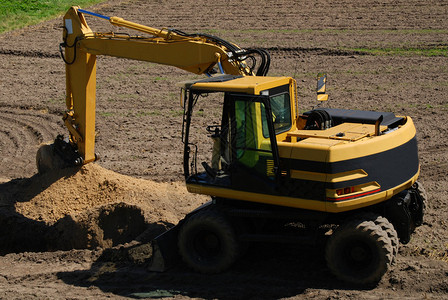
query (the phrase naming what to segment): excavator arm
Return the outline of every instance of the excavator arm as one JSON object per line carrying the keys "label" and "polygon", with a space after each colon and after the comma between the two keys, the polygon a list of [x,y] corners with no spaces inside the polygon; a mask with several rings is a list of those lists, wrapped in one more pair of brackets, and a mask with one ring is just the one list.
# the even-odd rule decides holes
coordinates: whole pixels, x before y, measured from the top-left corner
{"label": "excavator arm", "polygon": [[[187,34],[181,31],[172,29],[158,29],[131,22],[118,17],[109,17],[86,11],[76,7],[71,7],[64,17],[63,42],[60,46],[61,55],[66,65],[66,103],[67,109],[63,119],[69,131],[69,143],[79,156],[76,160],[76,164],[84,164],[96,160],[94,149],[95,143],[96,62],[96,55],[104,55],[157,63],[176,67],[197,74],[205,74],[209,76],[217,72],[224,74],[251,76],[256,75],[265,76],[269,68],[269,56],[266,51],[259,49],[243,49],[233,44],[216,37],[204,34]],[[111,24],[135,30],[146,36],[95,32],[90,29],[85,18],[87,14],[108,20]],[[261,57],[261,62],[256,64],[256,57]],[[254,70],[257,65],[258,71]]]}

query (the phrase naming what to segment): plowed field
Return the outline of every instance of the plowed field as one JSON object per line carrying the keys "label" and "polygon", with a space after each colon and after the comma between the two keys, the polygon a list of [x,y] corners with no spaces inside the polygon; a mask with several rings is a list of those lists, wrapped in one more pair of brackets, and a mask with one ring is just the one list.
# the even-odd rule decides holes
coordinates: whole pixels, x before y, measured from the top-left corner
{"label": "plowed field", "polygon": [[[448,190],[448,128],[448,2],[415,0],[353,1],[213,1],[170,0],[164,1],[112,0],[88,9],[109,16],[115,16],[157,28],[175,28],[189,33],[198,32],[210,33],[245,48],[262,47],[270,52],[272,60],[269,76],[293,76],[299,83],[300,111],[310,110],[315,104],[315,74],[324,71],[329,75],[330,107],[388,111],[412,117],[416,126],[421,166],[420,180],[428,192],[430,204],[423,226],[419,227],[408,245],[401,245],[395,266],[377,286],[363,289],[343,284],[328,272],[321,249],[275,245],[258,245],[234,268],[223,274],[212,276],[198,275],[179,265],[165,273],[147,272],[146,259],[152,255],[145,242],[164,230],[207,199],[187,193],[183,185],[181,129],[183,112],[179,104],[177,82],[198,77],[172,67],[108,57],[98,57],[97,86],[97,139],[96,150],[102,159],[79,170],[68,170],[45,176],[36,174],[35,155],[40,144],[66,133],[61,117],[65,107],[65,67],[57,52],[62,34],[62,17],[33,26],[0,35],[0,255],[0,299],[22,299],[185,298],[248,299],[307,298],[328,299],[390,298],[445,299],[448,293],[448,210],[447,206]],[[87,17],[87,22],[96,32],[123,31],[98,18]],[[200,127],[219,122],[220,113],[213,105],[205,107]]]}

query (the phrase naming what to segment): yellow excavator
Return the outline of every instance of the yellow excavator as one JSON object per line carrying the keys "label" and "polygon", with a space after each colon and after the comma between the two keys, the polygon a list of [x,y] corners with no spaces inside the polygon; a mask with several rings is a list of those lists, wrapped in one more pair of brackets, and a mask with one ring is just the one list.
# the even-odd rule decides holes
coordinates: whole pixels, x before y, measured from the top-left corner
{"label": "yellow excavator", "polygon": [[[378,282],[390,267],[401,243],[409,243],[413,229],[422,224],[427,197],[422,185],[417,180],[420,169],[414,123],[409,116],[397,116],[393,113],[343,109],[319,108],[299,114],[296,81],[289,77],[268,77],[270,55],[262,49],[244,49],[214,36],[203,34],[190,34],[174,29],[156,29],[113,17],[108,17],[73,7],[64,16],[63,42],[60,51],[66,65],[66,112],[63,119],[69,131],[69,139],[59,136],[53,144],[40,148],[37,155],[38,172],[48,172],[55,168],[84,164],[97,160],[94,150],[95,136],[95,109],[96,55],[107,55],[171,65],[196,74],[207,74],[206,78],[181,83],[182,104],[184,109],[182,135],[184,146],[184,170],[186,185],[189,192],[211,196],[212,200],[189,214],[174,227],[154,240],[151,270],[164,270],[178,255],[191,269],[204,273],[218,273],[226,270],[241,257],[248,244],[253,242],[304,243],[325,242],[325,254],[328,267],[339,279],[356,284],[370,284]],[[196,107],[207,95],[217,97],[223,103],[220,124],[208,126],[203,134],[210,136],[212,153],[203,153],[191,136],[197,114]],[[92,32],[85,19],[86,14],[106,19],[114,25],[133,29],[150,36]],[[327,76],[318,76],[317,96],[321,102],[328,99],[325,89]],[[206,156],[211,156],[210,161],[199,161]]]}

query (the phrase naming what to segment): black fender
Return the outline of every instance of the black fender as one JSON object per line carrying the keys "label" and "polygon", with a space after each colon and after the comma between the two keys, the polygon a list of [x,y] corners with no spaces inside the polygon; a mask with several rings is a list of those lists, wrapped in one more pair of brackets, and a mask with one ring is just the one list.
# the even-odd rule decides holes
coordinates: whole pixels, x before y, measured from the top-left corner
{"label": "black fender", "polygon": [[406,244],[410,241],[410,238],[416,227],[422,225],[423,221],[423,212],[424,206],[423,199],[419,192],[416,189],[412,188],[403,191],[393,197],[389,200],[385,202],[385,209],[384,214],[394,226],[396,230],[401,243]]}

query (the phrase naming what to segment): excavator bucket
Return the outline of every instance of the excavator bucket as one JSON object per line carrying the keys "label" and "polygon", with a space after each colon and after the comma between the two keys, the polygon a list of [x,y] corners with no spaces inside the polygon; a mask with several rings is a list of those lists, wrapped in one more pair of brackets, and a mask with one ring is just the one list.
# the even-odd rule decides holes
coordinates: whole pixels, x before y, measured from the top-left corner
{"label": "excavator bucket", "polygon": [[179,261],[179,255],[177,249],[177,239],[180,227],[180,223],[167,231],[161,234],[155,238],[151,241],[152,251],[152,258],[149,265],[148,270],[156,272],[163,272],[175,265],[175,263]]}
{"label": "excavator bucket", "polygon": [[36,157],[36,165],[39,173],[41,174],[55,170],[71,167],[82,166],[83,160],[79,153],[75,150],[71,144],[64,140],[64,138],[62,135],[58,135],[53,143],[48,143],[41,145],[37,152]]}

